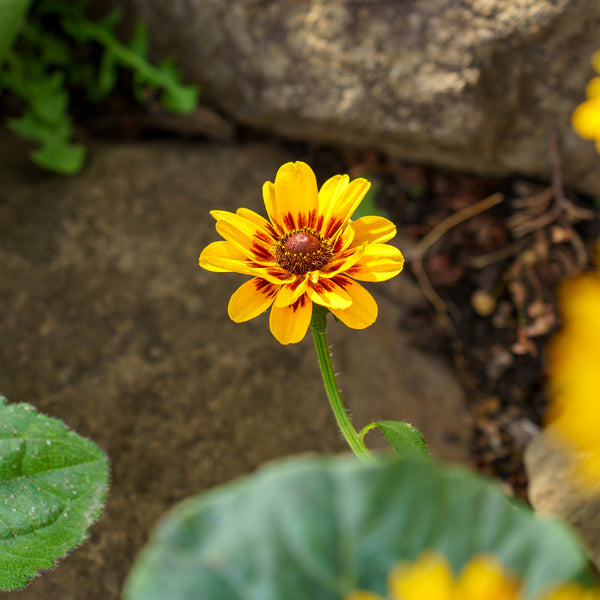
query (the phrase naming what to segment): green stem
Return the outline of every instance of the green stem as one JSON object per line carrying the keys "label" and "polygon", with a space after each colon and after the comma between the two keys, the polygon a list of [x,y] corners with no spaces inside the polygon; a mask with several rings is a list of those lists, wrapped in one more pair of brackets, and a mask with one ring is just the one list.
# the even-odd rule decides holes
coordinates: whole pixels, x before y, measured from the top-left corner
{"label": "green stem", "polygon": [[352,424],[344,405],[337,385],[326,335],[326,318],[328,310],[313,303],[313,317],[311,323],[311,328],[327,397],[339,427],[346,441],[354,453],[364,462],[373,461],[373,456],[357,433]]}

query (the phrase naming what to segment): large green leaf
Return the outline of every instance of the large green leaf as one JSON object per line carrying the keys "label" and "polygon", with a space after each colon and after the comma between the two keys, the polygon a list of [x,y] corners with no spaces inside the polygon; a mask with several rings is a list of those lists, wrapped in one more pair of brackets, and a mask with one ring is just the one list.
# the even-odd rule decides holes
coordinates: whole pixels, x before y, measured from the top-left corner
{"label": "large green leaf", "polygon": [[1,64],[8,49],[11,45],[17,33],[29,6],[30,0],[0,0],[0,64]]}
{"label": "large green leaf", "polygon": [[426,549],[435,549],[446,556],[457,570],[474,554],[491,551],[507,568],[523,576],[528,594],[559,580],[580,577],[587,561],[576,537],[561,523],[537,519],[529,509],[510,503],[495,485],[463,469],[440,467],[431,462],[387,457],[365,465],[350,457],[340,458],[316,457],[290,460],[268,466],[255,474],[189,500],[176,507],[157,528],[149,545],[140,555],[125,585],[124,600],[274,600],[304,598],[315,600],[339,600],[354,588],[369,589],[385,596],[387,570],[399,560],[413,559]]}
{"label": "large green leaf", "polygon": [[100,516],[108,485],[108,463],[105,455],[95,444],[67,429],[62,421],[38,414],[28,404],[8,405],[0,395],[0,590],[16,589],[25,585],[41,569],[53,567],[57,560],[86,539],[88,527]]}

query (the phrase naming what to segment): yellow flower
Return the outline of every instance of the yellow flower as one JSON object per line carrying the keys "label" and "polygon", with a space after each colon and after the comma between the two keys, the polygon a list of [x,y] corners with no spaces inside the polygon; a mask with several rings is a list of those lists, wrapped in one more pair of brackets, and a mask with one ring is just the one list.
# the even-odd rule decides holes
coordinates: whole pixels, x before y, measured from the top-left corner
{"label": "yellow flower", "polygon": [[[586,95],[588,99],[576,108],[571,119],[573,128],[582,138],[596,141],[596,150],[600,153],[600,75],[592,79],[588,84],[586,88]],[[596,72],[600,74],[600,51],[596,51],[592,58],[592,63]]]}
{"label": "yellow flower", "polygon": [[263,197],[269,221],[252,210],[240,207],[235,213],[217,210],[210,212],[216,220],[216,230],[225,239],[208,245],[200,255],[199,265],[210,271],[240,273],[255,276],[238,288],[229,300],[228,313],[233,322],[242,322],[252,319],[270,307],[270,330],[281,344],[298,343],[305,335],[311,320],[313,302],[325,307],[350,328],[361,329],[371,325],[377,317],[377,305],[371,294],[355,280],[374,282],[390,279],[403,269],[403,257],[398,249],[386,244],[396,233],[395,224],[380,216],[366,216],[352,221],[351,217],[370,187],[368,180],[360,178],[350,181],[348,175],[337,175],[331,178],[318,190],[315,175],[309,166],[303,162],[285,163],[279,168],[274,183],[267,181],[263,187]]}
{"label": "yellow flower", "polygon": [[565,281],[559,291],[559,301],[563,322],[562,329],[552,338],[548,353],[549,388],[552,402],[547,420],[553,425],[553,429],[571,451],[582,482],[589,484],[600,484],[600,370],[600,273],[587,273]]}
{"label": "yellow flower", "polygon": [[[460,574],[455,577],[446,559],[433,552],[425,552],[413,563],[400,563],[390,572],[388,580],[389,600],[525,600],[519,579],[510,574],[490,555],[478,555],[471,559],[463,568]],[[584,589],[575,584],[566,583],[536,598],[539,600],[600,600],[600,591]],[[356,591],[346,596],[345,600],[384,600],[379,595],[366,591]]]}

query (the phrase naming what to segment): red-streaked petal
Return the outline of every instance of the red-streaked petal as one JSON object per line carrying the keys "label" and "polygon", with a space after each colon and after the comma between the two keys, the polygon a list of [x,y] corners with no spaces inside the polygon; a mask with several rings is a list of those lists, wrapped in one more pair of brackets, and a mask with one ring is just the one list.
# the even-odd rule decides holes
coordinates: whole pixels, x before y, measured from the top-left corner
{"label": "red-streaked petal", "polygon": [[[239,242],[243,244],[244,248],[248,248],[255,244],[269,248],[276,242],[272,234],[273,229],[268,222],[256,213],[247,209],[238,209],[237,213],[226,211],[215,210],[211,211],[211,215],[217,220],[216,229],[220,234],[220,229],[225,225],[235,231],[233,234]],[[250,219],[244,215],[251,215]]]}
{"label": "red-streaked petal", "polygon": [[275,338],[282,344],[297,343],[303,339],[311,322],[312,314],[312,303],[306,294],[298,298],[294,304],[284,307],[280,307],[272,306],[270,313],[270,329]]}
{"label": "red-streaked petal", "polygon": [[334,253],[338,253],[345,250],[352,245],[356,246],[361,244],[353,244],[355,235],[354,224],[352,221],[349,221],[346,227],[343,232],[338,238],[333,248]]}
{"label": "red-streaked petal", "polygon": [[268,281],[277,285],[282,285],[294,281],[297,276],[292,274],[278,266],[277,264],[264,264],[252,263],[251,261],[247,263],[251,270],[251,274],[265,279]]}
{"label": "red-streaked petal", "polygon": [[276,216],[278,226],[285,231],[290,231],[306,227],[314,227],[317,216],[319,199],[316,178],[311,168],[305,163],[298,161],[294,163],[286,163],[280,167],[275,177],[274,188],[276,207]]}
{"label": "red-streaked petal", "polygon": [[323,185],[319,193],[320,211],[324,218],[320,231],[324,239],[335,240],[344,229],[348,221],[364,197],[370,187],[370,183],[361,177],[350,182],[347,175],[333,177]]}
{"label": "red-streaked petal", "polygon": [[338,253],[334,257],[319,273],[321,277],[330,278],[344,272],[360,260],[364,253],[368,244],[364,244],[359,247],[352,247]]}
{"label": "red-streaked petal", "polygon": [[274,306],[281,307],[288,306],[294,303],[300,296],[306,292],[308,275],[308,274],[302,277],[298,277],[292,281],[280,287]]}
{"label": "red-streaked petal", "polygon": [[[216,230],[221,236],[234,245],[252,261],[263,263],[275,264],[272,252],[272,238],[257,228],[252,232],[248,226],[244,225],[244,229],[239,228],[238,223],[234,223],[230,220],[223,219],[218,221],[216,225]],[[246,224],[251,223],[244,219],[239,219]]]}
{"label": "red-streaked petal", "polygon": [[401,272],[404,264],[404,259],[402,253],[395,247],[385,244],[368,244],[361,258],[354,264],[344,270],[345,274],[355,279],[363,281],[376,282],[388,280],[397,275]]}
{"label": "red-streaked petal", "polygon": [[199,265],[206,270],[217,272],[233,272],[245,274],[251,274],[251,269],[247,263],[247,258],[237,247],[226,241],[218,241],[210,244],[203,250],[199,258]]}
{"label": "red-streaked petal", "polygon": [[228,306],[228,312],[229,316],[234,322],[238,323],[250,320],[267,310],[274,300],[279,287],[259,277],[255,277],[241,285],[230,298]]}
{"label": "red-streaked petal", "polygon": [[374,323],[377,317],[378,311],[378,306],[372,295],[360,284],[344,276],[339,276],[338,281],[343,278],[346,292],[352,297],[352,302],[351,306],[345,309],[339,309],[331,308],[330,311],[340,320],[349,327],[355,329],[362,329],[367,327]]}
{"label": "red-streaked petal", "polygon": [[394,237],[396,233],[396,226],[389,220],[383,217],[377,216],[365,216],[353,221],[354,229],[354,245],[359,245],[365,242],[372,243],[383,243],[388,241]]}
{"label": "red-streaked petal", "polygon": [[275,243],[276,239],[279,237],[278,234],[271,223],[261,215],[250,209],[244,208],[239,208],[236,212],[236,214],[254,223],[270,235],[272,239],[272,243]]}
{"label": "red-streaked petal", "polygon": [[280,236],[285,233],[285,229],[280,225],[281,219],[276,200],[274,184],[270,181],[266,181],[263,185],[262,192],[263,190],[263,197],[266,210],[270,220],[278,234]]}
{"label": "red-streaked petal", "polygon": [[349,307],[352,303],[352,298],[344,289],[345,280],[342,280],[341,286],[336,278],[318,278],[318,280],[309,282],[307,293],[312,301],[328,308],[344,309]]}

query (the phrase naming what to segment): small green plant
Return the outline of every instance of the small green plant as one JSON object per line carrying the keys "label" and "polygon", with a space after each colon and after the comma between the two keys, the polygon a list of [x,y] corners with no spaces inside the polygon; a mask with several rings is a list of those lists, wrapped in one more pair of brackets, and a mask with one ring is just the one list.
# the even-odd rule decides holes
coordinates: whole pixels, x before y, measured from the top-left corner
{"label": "small green plant", "polygon": [[[7,90],[23,100],[24,108],[20,116],[8,120],[7,126],[20,137],[40,143],[40,147],[31,154],[32,161],[43,168],[65,174],[72,174],[80,170],[85,159],[85,147],[72,141],[72,118],[70,112],[71,91],[78,88],[83,90],[89,102],[98,103],[105,99],[118,83],[120,68],[131,69],[133,93],[138,102],[144,104],[156,95],[161,104],[170,112],[191,113],[197,106],[199,90],[195,87],[183,85],[172,57],[155,66],[147,58],[149,43],[147,28],[143,24],[138,25],[129,44],[120,43],[115,34],[115,28],[123,16],[118,8],[99,21],[92,21],[84,13],[85,3],[65,0],[37,0],[22,28],[15,44],[6,54],[3,66],[0,70],[0,90]],[[3,33],[6,39],[14,31],[14,27],[4,33],[0,28],[0,50],[9,43],[1,39]],[[99,51],[99,60],[90,59],[90,53]],[[84,56],[83,60],[76,59],[80,55]]]}

